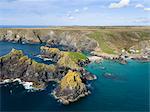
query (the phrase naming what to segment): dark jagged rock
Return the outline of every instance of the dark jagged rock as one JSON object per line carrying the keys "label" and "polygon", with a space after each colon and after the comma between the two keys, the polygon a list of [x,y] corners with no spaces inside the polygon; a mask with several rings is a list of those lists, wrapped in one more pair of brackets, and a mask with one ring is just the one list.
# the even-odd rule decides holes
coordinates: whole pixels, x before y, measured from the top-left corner
{"label": "dark jagged rock", "polygon": [[68,51],[75,51],[79,50],[81,51],[88,50],[93,50],[97,48],[98,47],[98,43],[95,40],[88,37],[87,37],[85,32],[77,31],[79,32],[65,31],[55,31],[48,29],[50,30],[34,29],[1,29],[0,32],[0,41],[18,42],[21,43],[45,43],[50,47],[55,47],[57,45],[63,46],[61,50]]}
{"label": "dark jagged rock", "polygon": [[135,57],[131,59],[136,60],[142,62],[150,62],[150,57],[145,57],[147,58],[140,56],[142,57]]}
{"label": "dark jagged rock", "polygon": [[57,48],[51,48],[43,46],[41,48],[41,56],[44,58],[49,58],[53,60],[51,61],[58,62],[56,63],[60,66],[67,67],[71,69],[75,69],[77,70],[84,66],[85,66],[90,63],[90,62],[87,57],[83,54],[79,52],[69,52],[61,51]]}
{"label": "dark jagged rock", "polygon": [[[75,58],[71,55],[67,53],[65,59],[71,59],[68,61],[73,61],[69,64],[76,64],[72,66],[68,66],[67,64],[63,64],[63,67],[59,62],[59,61],[62,57],[59,60],[55,59],[58,62],[54,65],[48,65],[36,62],[26,56],[24,56],[23,52],[19,50],[12,49],[12,51],[8,54],[4,56],[0,57],[0,82],[6,81],[4,82],[12,81],[13,83],[15,79],[27,82],[31,82],[33,83],[33,87],[38,89],[42,89],[46,87],[49,81],[54,81],[58,83],[56,88],[54,89],[53,93],[54,97],[64,104],[69,104],[67,103],[73,102],[79,99],[79,98],[89,94],[90,93],[87,87],[86,86],[86,80],[91,80],[95,79],[95,76],[94,76],[85,70],[76,63],[74,62],[79,62],[78,59],[84,59],[86,63],[82,63],[82,65],[88,63],[88,59],[83,58],[81,54],[74,54],[78,56],[78,58]],[[51,57],[52,58],[53,58],[60,53],[60,56],[63,56],[60,50],[47,48],[48,51],[43,51],[46,55]],[[78,69],[73,66],[77,66],[80,68]],[[64,60],[63,58],[61,61]]]}
{"label": "dark jagged rock", "polygon": [[[2,57],[0,57],[1,62],[0,67],[1,68],[0,75],[0,80],[1,82],[6,79],[14,79],[19,78],[25,81],[34,82],[36,88],[43,88],[45,87],[45,83],[48,82],[49,79],[46,77],[50,77],[51,73],[55,73],[54,72],[56,69],[57,68],[53,65],[47,65],[39,63],[36,62],[32,60],[26,56],[23,55],[23,52],[18,50],[12,49],[12,51],[8,54]],[[51,77],[52,79],[54,78],[52,77]]]}

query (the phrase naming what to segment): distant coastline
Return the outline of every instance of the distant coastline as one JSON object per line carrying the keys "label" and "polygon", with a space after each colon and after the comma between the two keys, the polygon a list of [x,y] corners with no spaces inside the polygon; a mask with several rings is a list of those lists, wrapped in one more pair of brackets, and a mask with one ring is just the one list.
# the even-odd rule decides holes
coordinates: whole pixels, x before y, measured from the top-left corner
{"label": "distant coastline", "polygon": [[48,28],[50,26],[44,25],[0,25],[0,28]]}
{"label": "distant coastline", "polygon": [[128,25],[130,26],[126,25],[128,26],[123,25],[119,25],[109,26],[105,25],[107,26],[83,26],[85,25],[81,26],[77,25],[64,26],[50,25],[0,25],[0,28],[75,28],[73,29],[77,28],[81,28],[92,29],[106,29],[104,28],[110,29],[108,28],[112,29],[119,28],[124,28],[122,29],[127,28],[137,28],[135,27],[140,28],[144,27],[149,28],[150,26],[148,25],[144,26],[144,25],[139,26],[141,25],[134,25],[136,26],[132,25],[134,26],[130,25],[132,26]]}

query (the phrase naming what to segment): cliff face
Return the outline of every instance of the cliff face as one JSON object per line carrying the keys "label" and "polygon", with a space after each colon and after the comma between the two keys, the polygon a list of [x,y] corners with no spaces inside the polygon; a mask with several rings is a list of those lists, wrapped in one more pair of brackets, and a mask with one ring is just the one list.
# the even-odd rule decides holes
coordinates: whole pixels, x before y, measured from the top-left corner
{"label": "cliff face", "polygon": [[74,52],[60,51],[59,49],[55,48],[51,48],[43,46],[41,48],[41,54],[43,55],[41,55],[44,59],[45,57],[48,58],[52,59],[55,63],[56,61],[58,65],[62,67],[67,67],[71,69],[75,69],[77,70],[81,68],[82,67],[82,63],[84,63],[84,65],[87,63],[89,63],[89,61],[87,57],[83,54],[79,52]]}
{"label": "cliff face", "polygon": [[[91,29],[74,30],[46,29],[0,29],[0,41],[6,41],[22,43],[46,43],[46,46],[41,46],[41,57],[44,59],[50,59],[56,63],[51,65],[47,65],[40,63],[38,63],[31,59],[26,56],[24,56],[22,51],[19,51],[14,49],[8,54],[4,56],[0,57],[0,81],[4,81],[6,79],[12,79],[19,78],[24,81],[28,81],[33,82],[33,86],[37,88],[45,88],[49,81],[56,81],[58,86],[54,89],[53,94],[59,101],[67,105],[69,102],[73,102],[84,96],[89,94],[88,88],[86,86],[86,81],[96,79],[96,76],[93,75],[86,71],[83,67],[90,63],[89,59],[83,54],[79,51],[95,51],[99,54],[104,53],[111,54],[115,55],[120,53],[122,49],[128,51],[132,50],[133,51],[137,51],[145,53],[150,54],[150,29],[148,28],[143,29],[137,28],[139,29],[129,29],[95,29],[91,30]],[[53,48],[57,45],[61,45],[65,46],[65,50],[61,50],[57,48]]]}
{"label": "cliff face", "polygon": [[98,27],[76,28],[76,27],[71,29],[67,28],[62,28],[50,29],[52,28],[46,29],[0,29],[0,40],[13,41],[23,43],[38,43],[43,42],[47,43],[48,46],[57,45],[64,45],[71,51],[77,51],[77,50],[81,51],[85,50],[102,52],[110,54],[117,54],[123,49],[129,50],[133,46],[137,46],[138,50],[144,49],[140,47],[140,43],[143,41],[147,41],[147,43],[150,39],[150,28],[148,27],[114,27],[99,28]]}
{"label": "cliff face", "polygon": [[69,102],[73,102],[79,99],[79,98],[89,94],[89,93],[85,85],[82,81],[80,77],[81,77],[81,74],[78,72],[68,71],[68,72],[62,79],[59,86],[53,91],[53,95],[54,95],[56,99],[60,99],[58,100],[64,104],[69,104]]}
{"label": "cliff face", "polygon": [[56,44],[68,46],[71,48],[77,49],[80,50],[93,50],[97,48],[98,47],[98,43],[93,39],[91,39],[85,35],[89,32],[75,31],[69,31],[53,30],[39,29],[41,30],[27,29],[0,29],[0,40],[11,41],[23,43],[47,43],[47,45]]}
{"label": "cliff face", "polygon": [[[60,51],[60,50],[56,48],[52,48],[44,47],[45,46],[41,47],[43,52],[42,53],[48,58],[53,60],[53,59],[57,62],[54,64],[48,65],[41,63],[39,63],[25,56],[21,50],[17,50],[13,49],[10,53],[1,57],[0,58],[0,82],[2,82],[7,79],[11,80],[11,81],[15,80],[19,78],[23,81],[32,82],[34,87],[38,89],[44,89],[50,81],[54,81],[58,83],[57,86],[53,92],[53,95],[60,101],[65,104],[68,104],[69,102],[73,102],[77,100],[82,96],[84,96],[88,94],[88,89],[86,86],[86,80],[96,79],[94,78],[96,77],[83,69],[85,68],[80,67],[80,63],[76,63],[80,60],[84,61],[87,59],[83,54],[74,52],[77,57],[72,56],[69,52]],[[55,57],[59,56],[58,61]],[[68,56],[64,56],[64,54],[66,55]]]}
{"label": "cliff face", "polygon": [[26,56],[23,55],[23,52],[18,50],[12,49],[12,51],[8,54],[2,57],[0,57],[0,81],[3,81],[5,79],[12,79],[19,78],[25,81],[29,81],[34,82],[35,85],[34,86],[38,88],[44,88],[46,82],[50,81],[48,80],[55,78],[51,75],[56,71],[56,67],[53,65],[47,65],[39,63],[36,62],[32,60]]}

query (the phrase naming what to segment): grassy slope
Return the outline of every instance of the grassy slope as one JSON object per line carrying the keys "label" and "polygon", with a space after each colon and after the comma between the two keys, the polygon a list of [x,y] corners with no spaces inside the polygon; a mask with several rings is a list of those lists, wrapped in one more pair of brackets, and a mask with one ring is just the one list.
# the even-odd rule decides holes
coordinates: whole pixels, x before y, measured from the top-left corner
{"label": "grassy slope", "polygon": [[102,51],[110,54],[114,54],[114,50],[111,48],[110,47],[105,40],[106,38],[102,33],[97,31],[98,32],[95,32],[91,34],[88,35],[89,37],[94,39],[98,42],[100,47]]}
{"label": "grassy slope", "polygon": [[102,29],[97,31],[91,33],[91,34],[88,35],[89,37],[94,39],[98,41],[99,44],[102,51],[103,52],[110,54],[115,54],[115,51],[120,51],[122,49],[127,49],[127,50],[131,47],[138,44],[140,41],[149,40],[150,40],[150,29],[104,29],[106,30]]}
{"label": "grassy slope", "polygon": [[83,61],[87,59],[87,58],[84,54],[77,52],[69,52],[69,55],[73,61],[77,62],[79,60],[83,60]]}
{"label": "grassy slope", "polygon": [[144,27],[122,27],[124,26],[116,27],[106,27],[90,26],[86,27],[82,26],[76,26],[78,27],[71,26],[73,27],[59,27],[41,28],[22,28],[16,29],[18,28],[8,29],[0,29],[0,35],[7,31],[7,30],[11,30],[15,32],[21,31],[26,34],[28,32],[31,38],[32,36],[33,38],[32,30],[36,31],[37,34],[42,37],[43,36],[47,36],[47,35],[51,30],[55,31],[56,34],[59,34],[66,31],[72,33],[70,32],[83,33],[87,33],[88,37],[95,39],[99,44],[101,50],[105,53],[114,54],[120,52],[121,49],[127,49],[127,50],[132,46],[136,45],[140,42],[146,40],[150,40],[150,27],[142,26]]}
{"label": "grassy slope", "polygon": [[78,64],[76,63],[80,60],[84,61],[88,58],[83,54],[78,52],[63,52],[63,55],[58,62],[59,65],[62,66],[68,67],[74,69],[79,69],[80,68]]}

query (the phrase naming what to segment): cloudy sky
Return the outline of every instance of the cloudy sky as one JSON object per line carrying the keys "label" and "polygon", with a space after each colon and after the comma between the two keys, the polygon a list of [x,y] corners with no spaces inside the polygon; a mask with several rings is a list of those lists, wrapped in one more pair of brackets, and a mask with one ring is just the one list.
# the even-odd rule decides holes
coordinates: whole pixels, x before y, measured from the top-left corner
{"label": "cloudy sky", "polygon": [[101,26],[106,25],[150,25],[150,0],[0,0],[0,24],[3,25],[98,25],[96,26],[101,25]]}

